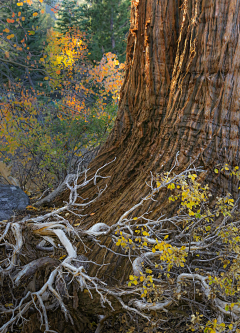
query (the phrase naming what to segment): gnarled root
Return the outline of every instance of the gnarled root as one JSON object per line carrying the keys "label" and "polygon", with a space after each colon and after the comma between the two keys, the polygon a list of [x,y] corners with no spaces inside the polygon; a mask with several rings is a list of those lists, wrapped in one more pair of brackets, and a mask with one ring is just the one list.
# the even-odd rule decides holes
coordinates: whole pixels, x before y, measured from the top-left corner
{"label": "gnarled root", "polygon": [[[0,262],[0,272],[3,285],[11,281],[13,287],[8,297],[12,297],[12,304],[1,304],[0,310],[2,318],[0,332],[5,333],[16,324],[20,322],[24,323],[29,316],[34,312],[38,314],[40,323],[46,332],[53,332],[49,318],[49,311],[58,308],[62,311],[66,321],[74,324],[74,318],[72,309],[77,310],[80,306],[80,300],[87,296],[94,304],[92,308],[99,320],[96,332],[100,332],[110,315],[120,311],[141,317],[146,321],[151,321],[151,311],[169,313],[174,306],[180,302],[195,302],[195,294],[201,294],[203,304],[219,318],[225,316],[237,321],[240,314],[240,308],[238,304],[233,304],[219,289],[216,295],[210,285],[211,272],[206,270],[200,274],[191,272],[195,267],[202,268],[201,260],[197,259],[196,253],[207,253],[207,257],[214,261],[216,249],[220,247],[220,232],[225,227],[226,217],[222,223],[222,227],[214,229],[211,234],[204,237],[198,242],[192,242],[192,232],[195,227],[201,225],[203,219],[190,216],[184,213],[169,218],[162,216],[155,220],[149,219],[147,212],[136,218],[134,214],[145,201],[151,202],[159,191],[182,179],[186,180],[191,171],[197,173],[197,169],[189,169],[179,175],[165,178],[160,185],[155,186],[154,178],[149,186],[150,190],[149,194],[123,214],[116,223],[110,227],[100,222],[87,229],[82,229],[80,222],[75,229],[66,218],[71,211],[81,219],[81,215],[76,212],[94,203],[96,199],[107,187],[102,190],[98,189],[95,198],[78,203],[78,190],[92,182],[97,186],[97,179],[102,177],[97,173],[89,180],[85,171],[83,183],[78,184],[77,177],[72,184],[66,183],[70,191],[69,202],[62,207],[43,215],[16,222],[1,223],[0,245],[6,249]],[[91,261],[82,253],[78,253],[78,245],[79,241],[86,250],[90,242],[100,249],[105,248],[113,253],[118,257],[128,259],[132,266],[133,274],[130,278],[129,286],[118,285],[110,287],[105,281],[90,275],[89,267],[96,264],[99,268],[112,263],[99,263]],[[24,252],[24,235],[31,235],[32,252],[37,254],[35,260],[27,259],[28,254]],[[107,247],[100,241],[107,238],[125,250],[125,254],[116,247]],[[165,225],[171,225],[173,236],[169,239]],[[239,256],[235,255],[234,260],[238,260]],[[188,227],[179,227],[183,223]],[[19,297],[20,289],[23,296]],[[168,265],[173,260],[169,270]],[[189,299],[185,297],[187,291]]]}

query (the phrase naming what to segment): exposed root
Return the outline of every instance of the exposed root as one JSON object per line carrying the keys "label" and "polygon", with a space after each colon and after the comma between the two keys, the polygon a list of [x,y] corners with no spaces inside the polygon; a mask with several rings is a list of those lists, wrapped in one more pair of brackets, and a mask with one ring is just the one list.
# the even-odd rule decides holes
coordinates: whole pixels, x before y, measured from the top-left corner
{"label": "exposed root", "polygon": [[[97,180],[102,177],[97,172],[91,179],[87,179],[87,173],[84,174],[84,180],[82,184],[78,184],[77,177],[72,185],[65,182],[70,191],[69,202],[62,207],[42,216],[27,218],[21,221],[0,224],[1,231],[0,245],[7,247],[5,259],[0,262],[0,271],[2,279],[10,278],[13,284],[14,290],[21,287],[31,278],[36,279],[37,271],[46,271],[45,277],[35,291],[26,288],[25,296],[15,302],[14,308],[0,307],[1,314],[6,316],[6,321],[0,329],[0,333],[5,333],[19,321],[25,322],[24,317],[28,318],[30,309],[38,312],[41,325],[44,325],[45,332],[52,332],[48,316],[48,309],[59,307],[67,320],[74,324],[74,320],[68,308],[66,301],[72,299],[70,290],[79,290],[88,293],[94,303],[97,299],[102,308],[102,313],[95,333],[100,332],[107,317],[121,310],[141,317],[148,321],[152,320],[149,312],[154,311],[167,312],[182,299],[185,289],[189,288],[189,284],[200,288],[205,302],[215,314],[232,317],[235,321],[240,316],[240,308],[238,304],[234,304],[223,295],[215,295],[209,283],[208,271],[204,274],[192,273],[192,268],[189,262],[179,270],[175,270],[176,280],[172,279],[174,285],[170,288],[166,287],[168,279],[162,275],[170,275],[166,260],[161,259],[167,252],[167,248],[171,247],[171,253],[176,253],[176,259],[192,256],[207,250],[210,256],[215,252],[214,248],[219,240],[221,230],[225,227],[226,219],[221,223],[220,228],[198,241],[192,241],[192,229],[201,224],[203,219],[196,219],[183,212],[170,218],[161,216],[156,220],[149,219],[147,212],[139,217],[134,217],[134,213],[144,202],[153,200],[156,193],[178,181],[185,180],[191,172],[198,172],[195,168],[189,169],[180,174],[165,177],[160,185],[156,186],[156,179],[152,178],[149,194],[138,203],[122,214],[118,222],[110,227],[103,223],[98,223],[86,230],[80,227],[75,228],[60,213],[82,208],[93,203],[103,190],[99,190],[94,198],[81,204],[77,203],[79,189],[92,181],[97,187]],[[99,265],[103,267],[105,263],[100,264],[90,261],[83,255],[77,252],[77,243],[79,239],[84,245],[84,240],[89,240],[101,249],[104,245],[99,241],[104,237],[108,237],[118,245],[122,245],[125,250],[125,255],[114,248],[105,248],[119,256],[128,258],[132,266],[133,274],[130,280],[135,282],[136,287],[125,287],[121,286],[109,287],[104,281],[89,275],[88,270],[89,265]],[[61,261],[45,255],[22,265],[20,257],[24,244],[23,232],[31,236],[35,241],[33,247],[39,254],[43,251],[52,252],[60,248],[65,254]],[[164,240],[167,232],[166,225],[172,225],[174,233],[172,239]],[[160,290],[156,300],[150,301],[155,288]],[[148,289],[154,286],[147,299],[144,289]],[[152,250],[159,245],[168,247],[159,251]],[[189,227],[179,227],[183,222]],[[144,234],[140,237],[139,232],[140,228]],[[161,269],[156,269],[161,261]],[[138,245],[139,240],[144,243]],[[76,301],[73,307],[77,308]]]}

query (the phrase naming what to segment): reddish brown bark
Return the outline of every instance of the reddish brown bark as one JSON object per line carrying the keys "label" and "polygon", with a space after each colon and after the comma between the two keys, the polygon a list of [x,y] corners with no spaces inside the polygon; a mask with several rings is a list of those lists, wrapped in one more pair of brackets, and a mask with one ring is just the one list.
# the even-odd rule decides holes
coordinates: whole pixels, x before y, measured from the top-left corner
{"label": "reddish brown bark", "polygon": [[[122,88],[118,114],[114,128],[100,152],[90,165],[93,173],[98,168],[116,157],[116,161],[105,168],[105,174],[110,176],[107,190],[89,211],[96,214],[85,219],[86,224],[91,225],[100,221],[111,225],[127,210],[149,191],[145,181],[150,179],[150,172],[157,173],[169,170],[173,163],[177,152],[179,152],[179,171],[185,168],[194,159],[209,172],[202,174],[202,180],[206,179],[219,190],[226,189],[236,194],[238,185],[231,180],[215,175],[212,171],[217,163],[228,163],[233,166],[239,164],[239,131],[240,45],[239,27],[240,23],[240,0],[138,0],[132,2],[131,25],[127,49],[127,68],[125,80]],[[150,208],[152,216],[156,217],[163,212],[163,204],[154,201],[150,207],[144,205],[136,215]],[[90,198],[93,194],[93,188],[89,187],[81,195]],[[68,192],[57,203],[67,199]],[[164,201],[165,197],[160,192],[160,200]],[[109,252],[107,260],[114,260]]]}
{"label": "reddish brown bark", "polygon": [[[150,177],[150,172],[157,173],[169,170],[173,163],[177,152],[179,152],[179,171],[184,169],[193,160],[204,167],[208,172],[202,175],[202,181],[206,179],[220,190],[226,188],[236,195],[238,186],[232,180],[219,177],[211,171],[219,163],[239,164],[239,134],[240,102],[239,98],[240,78],[240,38],[239,34],[240,20],[240,0],[132,0],[131,25],[127,49],[127,68],[125,80],[122,88],[118,114],[114,128],[100,152],[90,165],[92,173],[116,157],[116,161],[108,165],[103,172],[112,178],[107,180],[108,188],[100,198],[84,213],[90,213],[83,222],[89,226],[97,222],[104,222],[111,225],[127,210],[148,192],[146,182]],[[102,277],[110,283],[123,282],[131,269],[129,262],[116,257],[112,252],[104,250],[100,251],[97,245],[87,255],[89,259],[112,264],[101,268],[94,266],[89,275],[94,275],[98,270],[98,277]],[[151,207],[142,206],[141,213],[150,208],[152,217],[165,212],[160,202],[152,202]],[[91,198],[96,190],[89,186],[80,195],[86,198]],[[67,191],[58,201],[58,205],[69,198]],[[111,247],[110,241],[107,239],[102,242]],[[164,202],[164,195],[160,194],[160,201]],[[98,184],[103,187],[104,180]]]}
{"label": "reddish brown bark", "polygon": [[[239,74],[240,52],[239,27],[240,21],[240,0],[214,0],[210,1],[200,0],[138,0],[132,2],[131,25],[127,49],[127,68],[125,80],[122,89],[118,115],[113,129],[107,141],[91,165],[93,172],[100,166],[116,157],[116,161],[107,168],[105,173],[112,176],[108,183],[108,189],[96,206],[96,220],[112,224],[130,204],[137,201],[147,190],[145,182],[150,177],[150,170],[154,173],[170,169],[177,152],[180,152],[179,159],[180,169],[185,168],[191,160],[197,159],[207,170],[212,170],[217,163],[239,164],[239,91],[240,83]],[[214,179],[209,175],[209,181],[223,185],[223,179]],[[228,182],[232,191],[236,192],[237,186]],[[93,189],[89,188],[88,196]]]}

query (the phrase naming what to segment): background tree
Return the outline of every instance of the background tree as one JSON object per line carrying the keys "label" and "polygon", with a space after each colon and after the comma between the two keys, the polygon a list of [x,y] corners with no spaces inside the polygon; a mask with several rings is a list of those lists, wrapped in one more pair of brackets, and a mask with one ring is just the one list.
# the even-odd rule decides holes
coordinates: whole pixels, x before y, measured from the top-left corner
{"label": "background tree", "polygon": [[41,70],[43,67],[40,60],[43,56],[44,46],[44,41],[46,40],[47,30],[53,25],[53,21],[49,15],[45,13],[43,4],[41,2],[35,3],[30,6],[28,3],[11,0],[6,4],[2,4],[0,16],[1,43],[0,50],[0,56],[2,60],[0,69],[1,77],[1,82],[6,83],[13,84],[20,81],[25,88],[30,88],[35,89],[35,85],[43,80],[44,74]]}
{"label": "background tree", "polygon": [[110,52],[116,54],[121,62],[125,61],[126,39],[129,29],[130,0],[116,0],[118,1],[106,0],[97,1],[93,0],[87,0],[78,6],[76,1],[70,6],[68,1],[62,3],[62,7],[58,13],[57,26],[60,31],[65,32],[69,29],[69,21],[71,21],[71,26],[79,27],[80,31],[84,31],[88,40],[89,52],[90,52],[89,57],[91,60],[100,61],[104,53]]}
{"label": "background tree", "polygon": [[[0,157],[7,163],[11,163],[14,176],[18,180],[20,187],[30,195],[34,192],[44,191],[63,182],[67,174],[74,172],[80,159],[85,161],[94,155],[94,150],[106,136],[112,126],[116,113],[117,106],[116,101],[119,95],[119,88],[121,84],[123,67],[114,55],[109,54],[105,56],[105,61],[98,65],[92,66],[87,58],[87,45],[82,33],[73,29],[65,34],[50,29],[41,42],[39,32],[39,51],[36,45],[33,50],[24,41],[29,37],[24,35],[23,46],[30,53],[25,60],[20,48],[13,54],[9,50],[8,55],[11,62],[15,56],[19,58],[19,62],[15,60],[11,88],[2,99],[0,110],[0,133],[2,141],[0,153]],[[35,6],[21,3],[18,7],[26,6],[24,20],[29,28],[30,20],[44,14],[35,12]],[[35,36],[35,30],[29,30],[30,36]],[[14,36],[18,43],[19,33]],[[6,15],[5,20],[7,24],[9,19]],[[9,88],[3,85],[2,90]],[[25,78],[25,70],[29,76]],[[5,28],[5,33],[10,29]],[[9,14],[15,15],[14,11]],[[31,29],[35,29],[32,24]]]}
{"label": "background tree", "polygon": [[81,12],[80,7],[77,0],[73,0],[67,1],[68,0],[63,0],[61,3],[60,7],[57,12],[57,19],[56,24],[57,30],[64,34],[68,32],[74,28],[76,29],[80,24]]}

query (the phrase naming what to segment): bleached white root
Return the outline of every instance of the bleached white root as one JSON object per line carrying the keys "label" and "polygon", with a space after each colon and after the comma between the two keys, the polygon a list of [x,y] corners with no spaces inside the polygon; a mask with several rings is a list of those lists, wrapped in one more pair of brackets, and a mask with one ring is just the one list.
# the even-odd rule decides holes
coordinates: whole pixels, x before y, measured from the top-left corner
{"label": "bleached white root", "polygon": [[[202,290],[207,300],[211,299],[211,290],[209,284],[207,283],[208,277],[203,276],[198,274],[191,274],[183,273],[178,276],[177,281],[177,287],[176,294],[181,294],[181,283],[187,280],[197,281],[201,283]],[[166,308],[173,304],[173,299],[168,299],[164,302],[156,302],[155,304],[149,303],[139,300],[135,300],[130,303],[139,309],[139,310],[144,311],[168,311]],[[216,297],[211,300],[212,305],[215,310],[219,310],[222,313],[231,316],[233,316],[236,321],[239,317],[240,313],[240,306],[236,305],[232,307],[231,311],[227,311],[226,308],[231,308],[231,302],[223,302],[220,298]]]}
{"label": "bleached white root", "polygon": [[[65,186],[70,190],[69,201],[62,207],[54,210],[42,216],[27,218],[18,222],[11,222],[0,225],[2,232],[0,236],[0,245],[5,244],[12,249],[6,261],[0,264],[0,274],[5,277],[10,276],[15,288],[20,286],[22,282],[35,274],[37,270],[46,265],[51,266],[51,272],[39,290],[32,292],[28,292],[14,309],[3,309],[1,312],[12,316],[0,329],[0,333],[6,333],[12,325],[22,318],[30,308],[35,308],[40,316],[41,323],[45,328],[45,332],[52,332],[48,319],[49,302],[57,302],[67,320],[74,322],[64,302],[64,297],[69,297],[67,289],[68,285],[75,281],[81,291],[87,291],[92,299],[97,294],[103,309],[103,316],[100,317],[100,321],[95,333],[100,333],[104,325],[104,321],[109,317],[109,311],[105,314],[106,304],[113,314],[116,310],[113,305],[113,299],[122,310],[142,317],[147,321],[151,320],[151,315],[146,313],[152,311],[160,311],[167,312],[171,306],[177,302],[183,293],[183,282],[189,281],[200,286],[205,298],[215,312],[230,316],[236,319],[240,316],[240,308],[237,304],[231,307],[231,311],[226,309],[230,304],[216,296],[212,297],[212,290],[208,283],[208,277],[198,274],[182,273],[177,276],[174,292],[166,291],[161,302],[148,303],[145,299],[141,297],[142,289],[139,285],[135,288],[120,287],[116,288],[111,288],[103,281],[89,275],[87,265],[87,258],[83,260],[77,252],[77,242],[81,242],[86,249],[84,239],[89,239],[100,248],[105,248],[118,256],[123,256],[129,259],[132,265],[133,275],[138,278],[145,273],[143,263],[154,267],[153,261],[159,260],[161,251],[152,252],[151,247],[163,239],[167,232],[163,227],[164,223],[170,223],[179,233],[174,239],[167,242],[180,242],[174,247],[179,249],[184,245],[186,254],[192,253],[209,248],[216,240],[219,234],[204,239],[198,242],[189,241],[189,244],[181,242],[182,238],[189,240],[192,232],[187,229],[182,230],[177,226],[182,220],[190,222],[190,217],[185,215],[168,218],[162,216],[156,220],[150,220],[145,213],[136,221],[133,214],[146,201],[154,200],[154,195],[180,177],[186,177],[190,171],[196,172],[196,169],[189,169],[177,176],[165,181],[158,187],[152,186],[155,182],[151,181],[149,194],[123,214],[116,223],[110,227],[104,223],[99,222],[88,229],[83,229],[81,225],[75,229],[62,214],[86,207],[93,203],[106,188],[98,191],[93,199],[86,200],[81,204],[77,204],[78,190],[92,182],[97,186],[97,179],[106,178],[99,175],[100,167],[95,175],[88,180],[86,171],[72,178],[67,178]],[[37,239],[36,249],[40,251],[51,251],[59,247],[66,253],[62,261],[47,257],[43,257],[30,262],[22,267],[19,266],[18,257],[23,247],[23,230]],[[102,237],[110,237],[112,241],[116,243],[120,234],[127,239],[136,239],[135,231],[136,227],[143,228],[148,228],[150,234],[144,238],[147,245],[141,247],[136,245],[135,252],[129,246],[128,253],[124,254],[117,250],[107,247],[100,241]],[[11,231],[15,241],[12,245],[7,238]],[[85,176],[83,182],[78,184],[79,175]],[[200,222],[192,222],[192,228]],[[156,279],[160,285],[163,281]],[[91,264],[101,265],[90,261]],[[103,260],[102,267],[106,264]]]}
{"label": "bleached white root", "polygon": [[[211,295],[212,293],[209,285],[207,282],[208,278],[198,274],[191,274],[183,273],[178,276],[177,281],[177,287],[178,285],[177,293],[181,293],[181,283],[183,280],[187,280],[187,279],[195,281],[199,281],[201,284],[203,292],[205,295],[207,299],[211,299]],[[239,317],[240,313],[240,306],[236,305],[232,307],[231,311],[227,311],[226,308],[231,308],[231,302],[225,302],[220,299],[220,298],[216,297],[211,300],[212,304],[212,305],[216,310],[216,308],[222,313],[231,316],[233,316],[236,321]]]}
{"label": "bleached white root", "polygon": [[50,265],[57,265],[58,263],[59,262],[55,259],[47,257],[43,257],[36,260],[32,261],[28,264],[22,267],[20,272],[15,276],[14,275],[13,281],[14,281],[16,286],[18,286],[23,278],[26,278],[35,274],[35,272],[43,266],[47,264]]}
{"label": "bleached white root", "polygon": [[9,229],[11,225],[10,223],[7,223],[5,229],[3,233],[0,237],[0,243],[3,239],[4,240],[5,237],[8,233]]}
{"label": "bleached white root", "polygon": [[[53,241],[54,246],[44,246],[48,243],[47,242],[45,239],[41,241],[36,247],[37,250],[51,252],[53,251],[55,246],[54,242]],[[51,241],[50,243],[52,243]]]}
{"label": "bleached white root", "polygon": [[23,245],[22,228],[22,227],[20,224],[16,223],[10,223],[9,226],[6,227],[5,231],[2,236],[2,238],[3,240],[5,236],[6,238],[6,230],[7,232],[10,228],[10,226],[15,239],[15,244],[8,244],[10,243],[6,244],[11,247],[13,251],[12,256],[11,254],[11,259],[8,260],[9,265],[5,268],[2,268],[0,265],[0,274],[4,274],[5,275],[9,274],[14,270],[17,265],[17,258],[20,251]]}
{"label": "bleached white root", "polygon": [[[92,181],[97,185],[97,178],[106,178],[101,176],[97,173],[104,167],[101,167],[91,179],[87,179],[86,172],[83,184],[78,185],[75,179],[73,186],[69,185],[72,179],[67,178],[66,185],[70,190],[69,202],[65,206],[55,210],[42,216],[24,219],[18,223],[8,223],[0,238],[2,242],[11,229],[15,239],[15,244],[9,244],[13,249],[10,261],[6,269],[1,269],[1,273],[10,274],[18,266],[17,262],[17,258],[23,246],[23,238],[22,231],[23,227],[36,236],[42,238],[37,247],[38,250],[45,251],[51,251],[60,244],[66,250],[67,256],[61,263],[57,260],[48,257],[44,257],[33,261],[22,267],[18,273],[13,275],[12,280],[16,288],[20,285],[25,279],[34,275],[36,271],[45,265],[51,265],[53,269],[44,285],[36,292],[28,292],[15,309],[11,310],[4,309],[3,313],[11,313],[11,318],[0,329],[0,333],[6,333],[11,325],[15,323],[20,319],[24,317],[24,315],[31,307],[35,307],[40,314],[41,324],[45,326],[45,332],[51,332],[50,326],[48,320],[46,304],[50,296],[55,298],[58,302],[65,316],[66,320],[69,319],[73,323],[72,319],[65,305],[62,297],[56,289],[56,280],[58,276],[62,278],[62,273],[65,272],[71,277],[71,281],[76,280],[81,291],[88,290],[90,296],[93,298],[91,290],[95,290],[99,296],[102,306],[106,303],[114,311],[111,302],[108,298],[109,293],[105,283],[94,277],[90,277],[86,271],[84,261],[79,266],[79,262],[76,248],[73,244],[77,234],[73,227],[63,218],[59,214],[70,209],[72,207],[84,207],[89,205],[96,200],[97,197],[80,205],[75,203],[78,197],[77,190]],[[78,234],[92,237],[97,243],[97,237],[108,234],[112,229],[103,223],[99,223],[87,230],[83,230]],[[122,302],[118,295],[111,291],[111,295],[116,297]],[[131,308],[123,303],[127,310],[131,310]],[[47,242],[53,246],[45,246]],[[98,196],[104,191],[100,190]],[[132,308],[137,314],[138,310]]]}
{"label": "bleached white root", "polygon": [[171,300],[167,300],[164,302],[158,302],[154,304],[145,302],[145,304],[143,301],[139,300],[133,300],[131,303],[133,306],[137,308],[141,311],[163,311],[167,312],[169,310],[165,309],[171,305],[172,305],[173,301],[173,300],[169,299]]}
{"label": "bleached white root", "polygon": [[43,198],[37,201],[34,205],[34,206],[39,207],[45,204],[49,204],[51,202],[57,197],[64,192],[67,188],[67,183],[71,184],[77,177],[77,174],[69,174],[61,184],[52,192]]}

